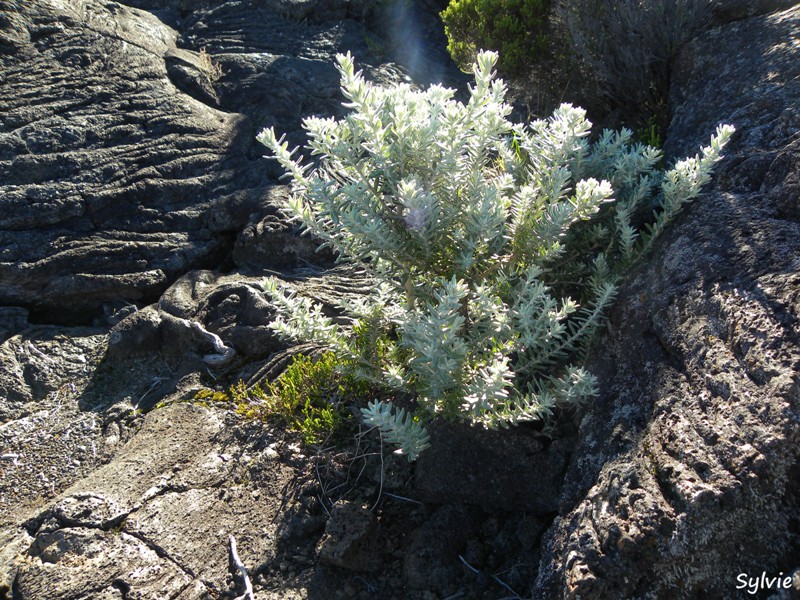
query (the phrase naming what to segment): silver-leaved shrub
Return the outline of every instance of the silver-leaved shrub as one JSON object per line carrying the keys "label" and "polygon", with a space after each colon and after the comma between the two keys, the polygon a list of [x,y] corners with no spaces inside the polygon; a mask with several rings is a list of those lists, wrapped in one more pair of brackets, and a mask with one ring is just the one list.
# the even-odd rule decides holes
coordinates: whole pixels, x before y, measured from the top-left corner
{"label": "silver-leaved shrub", "polygon": [[343,93],[352,112],[342,119],[308,117],[304,122],[316,167],[301,162],[271,128],[258,135],[291,177],[292,193],[284,207],[344,260],[358,264],[374,277],[373,293],[358,300],[341,301],[342,319],[330,319],[320,305],[273,278],[265,286],[280,313],[271,326],[285,338],[322,344],[356,366],[357,375],[415,399],[416,415],[377,400],[361,410],[366,423],[376,426],[412,460],[429,444],[425,421],[437,415],[460,418],[493,427],[549,417],[556,408],[575,408],[597,393],[596,379],[581,366],[584,349],[603,322],[604,311],[614,299],[617,281],[633,261],[645,251],[684,204],[699,195],[734,128],[720,125],[709,146],[664,173],[656,168],[662,157],[658,149],[631,143],[631,131],[604,132],[594,144],[589,142],[590,125],[583,110],[564,103],[550,118],[525,125],[510,123],[504,83],[493,75],[497,54],[483,51],[473,67],[475,81],[466,104],[454,99],[454,90],[435,85],[422,92],[406,84],[384,87],[365,81],[349,54],[338,58]]}

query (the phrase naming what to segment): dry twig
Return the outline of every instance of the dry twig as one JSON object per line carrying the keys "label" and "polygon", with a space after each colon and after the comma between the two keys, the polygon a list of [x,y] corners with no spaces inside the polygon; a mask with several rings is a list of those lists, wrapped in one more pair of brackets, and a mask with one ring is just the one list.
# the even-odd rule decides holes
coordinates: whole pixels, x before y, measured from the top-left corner
{"label": "dry twig", "polygon": [[239,571],[244,581],[245,591],[243,595],[237,597],[235,600],[255,600],[252,585],[245,567],[238,555],[236,543],[234,536],[230,533],[229,538],[231,556],[235,565]]}

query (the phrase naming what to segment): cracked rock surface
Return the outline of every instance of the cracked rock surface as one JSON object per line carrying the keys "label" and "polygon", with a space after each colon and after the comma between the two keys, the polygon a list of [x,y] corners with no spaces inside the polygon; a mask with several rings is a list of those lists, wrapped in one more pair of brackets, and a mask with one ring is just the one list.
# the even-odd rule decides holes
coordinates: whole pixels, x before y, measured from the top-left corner
{"label": "cracked rock surface", "polygon": [[[274,553],[275,536],[263,533],[274,530],[274,522],[280,503],[289,468],[278,461],[270,462],[264,475],[271,484],[259,486],[259,494],[240,479],[258,451],[253,444],[236,439],[235,429],[205,408],[184,404],[178,404],[150,413],[130,443],[108,463],[63,492],[53,505],[31,516],[24,524],[30,539],[25,561],[18,564],[13,592],[24,598],[112,597],[122,591],[122,597],[164,598],[195,598],[207,595],[217,596],[227,587],[228,559],[228,534],[236,536],[241,557],[252,565],[255,556],[267,562]],[[259,501],[261,492],[273,502]]]}

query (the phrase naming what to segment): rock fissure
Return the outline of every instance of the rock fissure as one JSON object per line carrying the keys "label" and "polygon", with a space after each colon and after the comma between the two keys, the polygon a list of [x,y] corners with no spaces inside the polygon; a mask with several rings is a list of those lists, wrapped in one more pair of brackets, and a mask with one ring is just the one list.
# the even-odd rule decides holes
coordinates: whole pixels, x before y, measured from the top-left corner
{"label": "rock fissure", "polygon": [[140,541],[156,553],[158,557],[167,560],[192,579],[198,579],[192,569],[182,564],[179,560],[172,556],[170,554],[167,550],[155,542],[147,538],[147,536],[137,531],[125,529],[126,534]]}
{"label": "rock fissure", "polygon": [[131,591],[131,586],[126,582],[122,579],[117,579],[112,582],[111,586],[119,591],[121,596],[121,600],[128,600],[130,589]]}

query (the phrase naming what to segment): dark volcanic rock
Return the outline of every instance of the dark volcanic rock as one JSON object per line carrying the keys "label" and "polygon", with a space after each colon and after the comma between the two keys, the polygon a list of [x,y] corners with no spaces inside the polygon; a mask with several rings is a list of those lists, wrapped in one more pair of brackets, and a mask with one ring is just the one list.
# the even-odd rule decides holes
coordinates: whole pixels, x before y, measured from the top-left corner
{"label": "dark volcanic rock", "polygon": [[[178,276],[192,269],[229,265],[237,233],[250,225],[245,241],[236,246],[238,264],[285,267],[301,262],[313,253],[290,251],[296,231],[263,225],[261,220],[277,213],[270,203],[270,188],[279,172],[254,138],[260,127],[275,125],[295,144],[303,143],[300,120],[308,114],[342,114],[334,54],[350,49],[362,62],[371,60],[361,25],[346,16],[363,10],[351,3],[331,2],[214,3],[140,2],[154,13],[118,4],[83,0],[67,3],[50,1],[4,3],[0,11],[0,251],[0,303],[28,308],[36,321],[89,323],[107,303],[121,300],[141,305],[155,300]],[[262,244],[249,256],[255,233],[287,247],[286,251],[269,253]],[[391,70],[372,69],[386,80],[396,76]]]}
{"label": "dark volcanic rock", "polygon": [[430,426],[431,447],[419,456],[415,474],[415,486],[419,499],[433,503],[457,502],[481,507],[488,510],[524,511],[539,515],[553,513],[557,510],[559,493],[574,440],[566,438],[547,443],[521,428],[490,430],[468,426],[462,423],[436,422]]}
{"label": "dark volcanic rock", "polygon": [[114,4],[27,2],[6,7],[3,15],[12,15],[13,36],[26,42],[14,53],[0,56],[3,73],[0,125],[0,171],[2,212],[0,238],[0,302],[23,305],[58,320],[84,318],[110,299],[124,298],[134,301],[156,297],[174,275],[194,264],[217,263],[225,254],[223,239],[211,237],[203,216],[221,193],[211,194],[210,185],[224,190],[223,160],[231,154],[240,115],[222,113],[178,92],[168,77],[164,56],[176,45],[176,33],[151,14]]}
{"label": "dark volcanic rock", "polygon": [[322,538],[317,549],[320,561],[326,564],[355,571],[374,571],[379,567],[380,559],[378,552],[378,519],[368,508],[349,503],[344,503],[334,507]]}
{"label": "dark volcanic rock", "polygon": [[443,596],[451,596],[464,566],[459,558],[464,552],[468,539],[475,534],[477,513],[476,509],[456,504],[449,504],[439,508],[423,525],[413,532],[404,559],[403,569],[405,578],[412,589],[432,589]]}
{"label": "dark volcanic rock", "polygon": [[724,24],[789,8],[795,4],[795,0],[726,0],[722,2],[711,3],[711,7],[713,18],[713,22],[717,24]]}
{"label": "dark volcanic rock", "polygon": [[0,307],[0,343],[1,343],[26,327],[28,323],[28,311],[22,308],[16,307]]}
{"label": "dark volcanic rock", "polygon": [[539,577],[532,596],[546,598],[744,598],[736,576],[790,573],[800,564],[798,525],[800,521],[800,312],[798,308],[800,238],[798,183],[800,160],[797,132],[800,128],[800,6],[787,11],[733,23],[703,36],[686,48],[678,60],[674,87],[675,115],[667,145],[671,155],[684,155],[706,139],[720,121],[734,124],[739,132],[718,171],[716,186],[687,210],[624,289],[612,317],[612,330],[593,366],[602,379],[603,396],[582,421],[580,443],[567,476],[558,520],[545,537]]}

